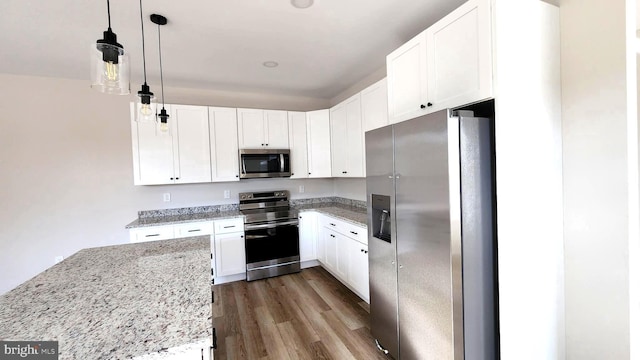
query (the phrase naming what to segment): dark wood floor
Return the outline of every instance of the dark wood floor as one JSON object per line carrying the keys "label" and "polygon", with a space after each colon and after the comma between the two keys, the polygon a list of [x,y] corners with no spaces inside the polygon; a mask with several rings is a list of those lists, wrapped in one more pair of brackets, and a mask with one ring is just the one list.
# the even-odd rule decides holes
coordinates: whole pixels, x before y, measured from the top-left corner
{"label": "dark wood floor", "polygon": [[362,300],[320,267],[306,269],[299,273],[250,282],[242,281],[214,286],[215,299],[213,307],[218,343],[215,360],[238,359],[271,359],[275,360],[292,359],[387,359],[377,351],[369,327],[369,308],[367,303]]}

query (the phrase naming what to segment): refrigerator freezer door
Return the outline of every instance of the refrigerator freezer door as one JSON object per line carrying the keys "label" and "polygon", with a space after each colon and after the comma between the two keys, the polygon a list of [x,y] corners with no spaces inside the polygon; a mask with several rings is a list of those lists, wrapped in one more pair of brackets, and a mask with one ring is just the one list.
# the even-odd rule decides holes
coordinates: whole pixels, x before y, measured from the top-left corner
{"label": "refrigerator freezer door", "polygon": [[449,148],[449,120],[447,111],[442,111],[394,125],[396,189],[396,208],[395,215],[397,236],[399,336],[400,357],[404,360],[419,359],[434,359],[445,360],[454,359],[453,330],[451,247]]}
{"label": "refrigerator freezer door", "polygon": [[[394,358],[399,359],[398,354],[397,281],[395,225],[393,221],[395,210],[393,167],[393,142],[392,125],[365,133],[367,187],[368,217],[369,270],[370,278],[370,297],[371,331],[373,336]],[[375,213],[372,207],[386,206],[372,203],[372,195],[376,195],[376,199],[389,199],[389,215],[392,219],[390,231],[392,241],[388,242],[375,236],[373,229],[380,229],[381,215],[379,211]]]}

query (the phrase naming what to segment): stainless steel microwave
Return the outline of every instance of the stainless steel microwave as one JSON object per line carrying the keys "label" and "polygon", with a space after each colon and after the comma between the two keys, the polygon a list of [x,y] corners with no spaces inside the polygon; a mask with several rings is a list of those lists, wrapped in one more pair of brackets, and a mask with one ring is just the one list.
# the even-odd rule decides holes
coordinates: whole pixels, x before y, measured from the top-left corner
{"label": "stainless steel microwave", "polygon": [[291,177],[290,162],[290,150],[286,149],[239,149],[240,169],[240,178],[259,178],[282,177]]}

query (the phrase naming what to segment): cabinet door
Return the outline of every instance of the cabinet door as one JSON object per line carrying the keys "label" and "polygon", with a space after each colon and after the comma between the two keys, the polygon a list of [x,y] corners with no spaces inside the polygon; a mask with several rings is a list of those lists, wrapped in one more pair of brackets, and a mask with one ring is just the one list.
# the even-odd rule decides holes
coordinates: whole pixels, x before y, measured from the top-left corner
{"label": "cabinet door", "polygon": [[236,108],[231,108],[209,107],[209,125],[211,145],[211,159],[212,181],[217,182],[239,181],[239,167],[238,126]]}
{"label": "cabinet door", "polygon": [[[164,134],[160,132],[155,121],[147,123],[140,123],[135,121],[136,109],[136,104],[131,102],[131,119],[132,141],[133,164],[134,170],[134,185],[147,185],[170,184],[174,183],[174,163],[173,142],[172,133],[170,132]],[[171,107],[167,105],[166,108],[170,110]]]}
{"label": "cabinet door", "polygon": [[320,178],[331,177],[331,143],[330,128],[329,109],[313,111],[307,113],[307,129],[309,178]]}
{"label": "cabinet door", "polygon": [[349,275],[348,280],[353,289],[368,302],[369,300],[369,274],[368,270],[369,266],[368,261],[368,247],[355,240],[350,240],[349,243],[350,247],[348,252],[349,254]]}
{"label": "cabinet door", "polygon": [[317,214],[314,212],[301,212],[299,215],[299,231],[300,253],[300,261],[316,260],[317,258],[316,252],[317,234],[316,230],[317,226]]}
{"label": "cabinet door", "polygon": [[308,173],[307,126],[306,113],[302,112],[288,112],[288,122],[289,140],[291,155],[291,178],[308,178]]}
{"label": "cabinet door", "polygon": [[238,127],[238,136],[239,146],[241,149],[250,148],[264,148],[265,142],[264,111],[259,109],[245,109],[239,108],[237,109]]}
{"label": "cabinet door", "polygon": [[363,132],[379,128],[389,124],[388,115],[387,79],[385,78],[367,88],[361,92],[362,118]]}
{"label": "cabinet door", "polygon": [[348,283],[349,275],[349,261],[350,244],[352,240],[345,236],[341,234],[336,234],[336,255],[336,264],[335,271],[339,278],[343,281]]}
{"label": "cabinet door", "polygon": [[322,226],[320,219],[324,216],[319,214],[317,216],[317,223],[316,225],[318,230],[318,234],[316,248],[316,253],[318,261],[322,263],[322,264],[326,264],[326,238],[328,235],[327,233],[329,230]]}
{"label": "cabinet door", "polygon": [[427,54],[428,66],[427,73],[429,88],[429,100],[433,105],[428,111],[432,112],[447,108],[451,108],[486,99],[492,96],[492,67],[491,18],[489,1],[470,0],[448,15],[427,29]]}
{"label": "cabinet door", "polygon": [[331,138],[331,173],[332,177],[347,177],[347,159],[349,156],[347,153],[347,111],[345,103],[341,103],[330,110]]}
{"label": "cabinet door", "polygon": [[427,65],[426,35],[424,31],[387,56],[387,69],[389,120],[392,123],[403,121],[420,115],[426,113],[425,109],[428,104]]}
{"label": "cabinet door", "polygon": [[264,110],[265,134],[265,147],[276,149],[289,149],[288,117],[286,111],[274,110]]}
{"label": "cabinet door", "polygon": [[215,234],[214,238],[215,246],[216,268],[216,276],[225,276],[243,273],[246,272],[245,245],[244,236],[243,231],[237,233],[219,234]]}
{"label": "cabinet door", "polygon": [[173,121],[174,137],[174,155],[175,183],[192,183],[211,182],[211,169],[210,146],[209,131],[208,108],[203,106],[171,105],[171,116],[169,122]]}
{"label": "cabinet door", "polygon": [[347,152],[342,155],[346,157],[347,165],[344,175],[348,177],[364,177],[364,133],[362,129],[361,102],[360,93],[345,101],[346,115],[346,137],[344,147]]}
{"label": "cabinet door", "polygon": [[327,228],[326,227],[324,233],[325,237],[324,238],[325,264],[330,270],[335,271],[337,270],[338,256],[338,249],[337,247],[339,234]]}

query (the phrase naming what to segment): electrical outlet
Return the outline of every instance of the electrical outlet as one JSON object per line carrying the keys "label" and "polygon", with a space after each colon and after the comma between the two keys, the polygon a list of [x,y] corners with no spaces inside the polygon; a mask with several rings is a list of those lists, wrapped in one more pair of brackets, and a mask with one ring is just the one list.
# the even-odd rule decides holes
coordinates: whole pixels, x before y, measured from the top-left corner
{"label": "electrical outlet", "polygon": [[303,185],[300,185],[299,188],[299,193],[304,193],[305,190]]}
{"label": "electrical outlet", "polygon": [[58,263],[62,261],[63,261],[64,258],[61,254],[60,256],[56,256],[54,260],[56,265]]}
{"label": "electrical outlet", "polygon": [[229,199],[230,197],[230,191],[228,190],[224,190],[224,197],[225,199]]}
{"label": "electrical outlet", "polygon": [[171,194],[169,193],[164,193],[163,196],[163,201],[166,202],[170,202],[171,200]]}

